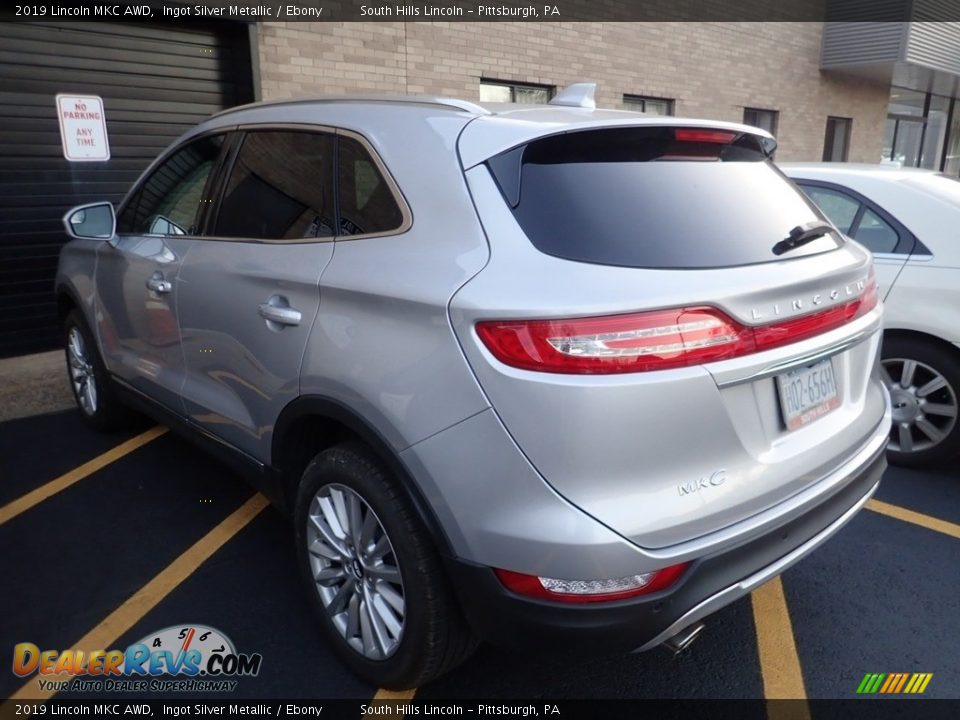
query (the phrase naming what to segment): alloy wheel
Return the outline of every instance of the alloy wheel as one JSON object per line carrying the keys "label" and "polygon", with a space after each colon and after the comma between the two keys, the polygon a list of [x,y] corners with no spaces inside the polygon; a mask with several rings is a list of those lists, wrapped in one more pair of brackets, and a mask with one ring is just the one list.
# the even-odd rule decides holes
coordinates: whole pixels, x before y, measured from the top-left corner
{"label": "alloy wheel", "polygon": [[360,495],[344,485],[330,484],[320,488],[311,500],[307,520],[306,544],[314,583],[331,622],[350,647],[369,660],[382,660],[391,656],[397,649],[402,638],[405,624],[405,604],[403,584],[395,553],[383,526],[376,514]]}
{"label": "alloy wheel", "polygon": [[78,327],[74,326],[69,329],[67,346],[68,352],[70,376],[74,392],[83,412],[88,416],[92,416],[96,413],[98,400],[94,367],[89,357],[85,341]]}
{"label": "alloy wheel", "polygon": [[892,450],[906,454],[924,451],[939,445],[950,433],[957,422],[958,408],[957,392],[943,375],[930,365],[908,358],[887,358],[882,361],[883,381],[890,392],[893,409],[893,421],[888,447]]}

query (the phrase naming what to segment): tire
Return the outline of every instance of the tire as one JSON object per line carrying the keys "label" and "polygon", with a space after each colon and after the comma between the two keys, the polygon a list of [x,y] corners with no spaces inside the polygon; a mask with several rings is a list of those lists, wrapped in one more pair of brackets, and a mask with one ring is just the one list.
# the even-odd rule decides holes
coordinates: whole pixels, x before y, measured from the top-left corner
{"label": "tire", "polygon": [[78,309],[69,311],[64,323],[65,354],[68,376],[75,401],[83,419],[90,427],[102,432],[116,430],[131,420],[132,413],[120,403],[87,323]]}
{"label": "tire", "polygon": [[955,457],[960,451],[960,419],[958,413],[960,394],[960,353],[931,340],[906,336],[885,337],[881,354],[884,382],[890,391],[893,405],[893,422],[887,453],[889,462],[897,465],[915,467],[941,462]]}
{"label": "tire", "polygon": [[391,689],[412,689],[443,675],[467,659],[477,645],[459,609],[428,534],[387,469],[373,453],[361,443],[346,442],[323,451],[311,461],[302,476],[295,507],[295,535],[299,569],[327,640],[346,665],[357,675],[376,686]]}

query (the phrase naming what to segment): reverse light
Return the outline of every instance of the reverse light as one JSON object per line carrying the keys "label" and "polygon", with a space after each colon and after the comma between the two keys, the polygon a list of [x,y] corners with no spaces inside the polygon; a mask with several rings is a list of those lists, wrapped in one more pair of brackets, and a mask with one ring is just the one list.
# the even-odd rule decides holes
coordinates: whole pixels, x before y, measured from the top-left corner
{"label": "reverse light", "polygon": [[871,268],[862,293],[854,300],[792,319],[762,325],[748,326],[735,321],[717,308],[704,306],[590,318],[479,322],[476,326],[477,335],[498,360],[512,367],[543,372],[574,374],[611,374],[671,369],[738,357],[796,342],[839,327],[864,315],[876,307],[878,298],[875,276]]}
{"label": "reverse light", "polygon": [[501,569],[495,569],[495,574],[503,585],[509,590],[523,596],[569,603],[585,603],[615,601],[653,593],[673,585],[690,564],[683,563],[652,572],[618,578],[598,580],[565,580],[528,575]]}

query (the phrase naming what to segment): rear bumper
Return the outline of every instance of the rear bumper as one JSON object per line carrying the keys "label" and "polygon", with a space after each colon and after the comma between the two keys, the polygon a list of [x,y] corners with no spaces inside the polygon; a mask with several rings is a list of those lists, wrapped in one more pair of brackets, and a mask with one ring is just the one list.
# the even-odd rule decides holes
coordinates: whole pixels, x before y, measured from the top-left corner
{"label": "rear bumper", "polygon": [[843,487],[806,512],[738,546],[696,560],[676,585],[665,591],[635,600],[581,605],[566,605],[523,598],[503,588],[490,568],[460,561],[448,560],[448,571],[468,620],[481,638],[499,645],[542,649],[554,646],[596,653],[647,650],[746,594],[794,564],[832,536],[862,508],[876,490],[886,465],[883,445],[852,471]]}

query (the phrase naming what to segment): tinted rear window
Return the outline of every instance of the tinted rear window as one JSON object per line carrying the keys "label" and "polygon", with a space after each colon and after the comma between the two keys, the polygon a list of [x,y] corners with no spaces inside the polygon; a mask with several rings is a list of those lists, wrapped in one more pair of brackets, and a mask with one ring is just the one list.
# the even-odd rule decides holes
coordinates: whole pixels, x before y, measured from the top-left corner
{"label": "tinted rear window", "polygon": [[834,250],[844,241],[832,233],[777,257],[771,249],[795,227],[825,218],[766,158],[754,136],[746,135],[727,143],[676,141],[672,128],[632,128],[575,132],[538,140],[487,161],[509,206],[528,238],[542,252],[566,259],[606,265],[652,268],[704,268],[737,266],[785,259]]}

